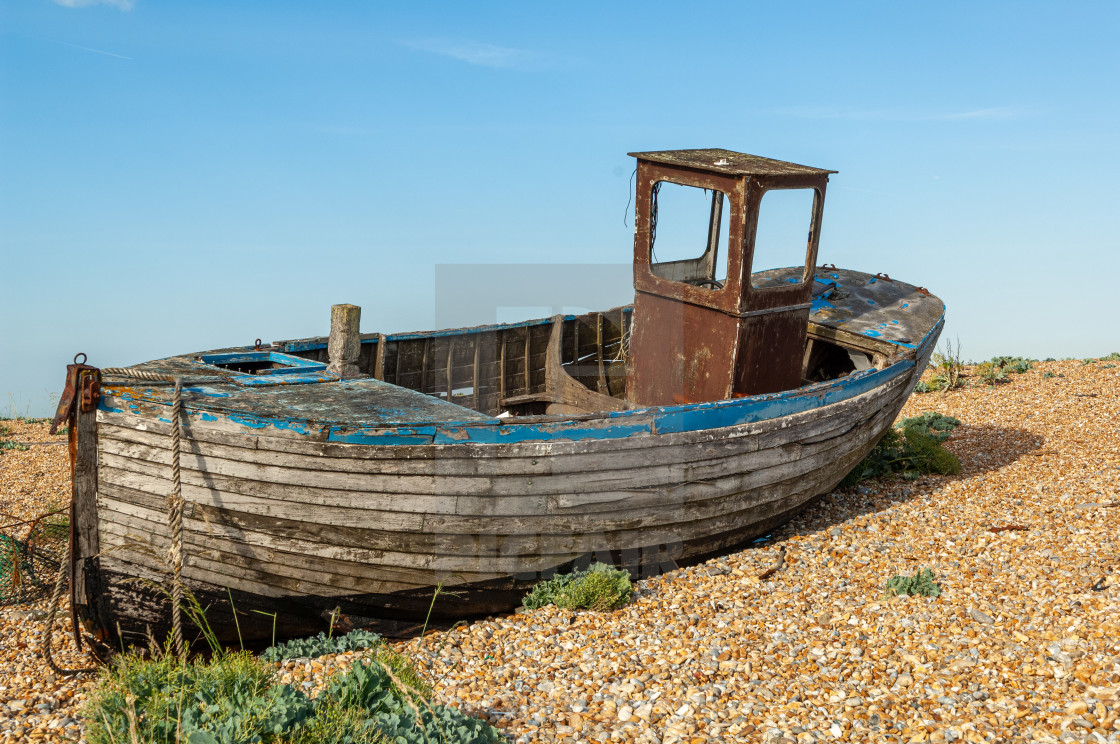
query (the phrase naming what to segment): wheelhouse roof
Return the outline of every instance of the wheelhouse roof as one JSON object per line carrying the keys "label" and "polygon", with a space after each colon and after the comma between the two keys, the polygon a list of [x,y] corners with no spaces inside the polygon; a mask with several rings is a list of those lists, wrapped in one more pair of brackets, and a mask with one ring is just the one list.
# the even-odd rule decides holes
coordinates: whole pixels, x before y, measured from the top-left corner
{"label": "wheelhouse roof", "polygon": [[630,156],[647,161],[717,172],[739,176],[797,176],[831,174],[838,171],[814,168],[793,163],[717,148],[678,150],[628,153]]}

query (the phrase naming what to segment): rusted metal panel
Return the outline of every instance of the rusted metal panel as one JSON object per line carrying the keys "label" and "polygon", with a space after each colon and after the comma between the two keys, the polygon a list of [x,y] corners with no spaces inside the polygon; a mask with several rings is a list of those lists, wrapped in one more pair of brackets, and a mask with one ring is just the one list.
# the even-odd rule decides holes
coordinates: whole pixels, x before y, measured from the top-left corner
{"label": "rusted metal panel", "polygon": [[744,318],[740,329],[738,357],[736,365],[733,394],[746,396],[794,389],[801,385],[802,362],[806,341],[808,309],[803,314],[795,312],[777,312]]}
{"label": "rusted metal panel", "polygon": [[[728,398],[733,382],[734,358],[724,352],[735,349],[739,334],[739,319],[731,315],[696,306],[679,300],[640,292],[635,299],[634,322],[630,346],[631,358],[640,362],[631,366],[628,391],[631,400],[647,405],[668,405],[700,402]],[[718,354],[725,354],[721,364]]]}

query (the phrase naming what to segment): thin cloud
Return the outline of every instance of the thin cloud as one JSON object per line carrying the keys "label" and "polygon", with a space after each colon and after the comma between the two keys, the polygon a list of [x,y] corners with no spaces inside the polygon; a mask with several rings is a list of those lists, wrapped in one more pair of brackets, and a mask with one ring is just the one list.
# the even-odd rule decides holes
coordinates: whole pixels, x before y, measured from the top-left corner
{"label": "thin cloud", "polygon": [[57,4],[65,7],[74,8],[88,7],[101,4],[112,5],[123,11],[133,10],[134,4],[133,0],[52,0]]}
{"label": "thin cloud", "polygon": [[1007,107],[993,107],[944,115],[942,118],[946,120],[962,120],[967,119],[990,120],[1003,120],[1024,118],[1029,115],[1025,110]]}
{"label": "thin cloud", "polygon": [[83,46],[73,44],[57,40],[50,39],[46,39],[39,37],[31,37],[39,40],[64,46],[71,48],[90,52],[111,57],[132,61],[132,57],[127,56],[99,49]]}
{"label": "thin cloud", "polygon": [[822,119],[836,119],[878,121],[932,122],[936,121],[991,120],[1009,120],[1026,118],[1032,114],[1028,110],[1015,107],[993,107],[961,111],[942,112],[895,109],[867,109],[835,107],[833,108],[798,108],[776,109],[771,113],[799,118]]}
{"label": "thin cloud", "polygon": [[459,40],[439,39],[422,39],[402,42],[404,46],[416,50],[453,58],[474,65],[495,68],[510,68],[520,66],[533,58],[533,54],[525,50],[498,46],[486,43]]}

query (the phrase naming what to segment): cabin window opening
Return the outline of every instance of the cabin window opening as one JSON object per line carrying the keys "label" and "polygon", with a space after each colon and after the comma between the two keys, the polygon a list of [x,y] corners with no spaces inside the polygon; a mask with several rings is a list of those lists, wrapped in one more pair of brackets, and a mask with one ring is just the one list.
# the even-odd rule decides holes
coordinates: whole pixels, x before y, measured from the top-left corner
{"label": "cabin window opening", "polygon": [[712,291],[722,289],[726,282],[731,202],[724,192],[665,181],[660,181],[653,185],[650,208],[650,270],[656,276],[688,284]]}
{"label": "cabin window opening", "polygon": [[757,289],[803,283],[805,271],[797,271],[794,275],[785,274],[780,277],[757,275],[767,270],[793,267],[802,268],[808,264],[810,247],[813,239],[813,224],[818,192],[811,188],[796,189],[770,189],[763,194],[759,208],[753,255],[751,262],[752,286]]}
{"label": "cabin window opening", "polygon": [[252,352],[211,354],[199,356],[199,361],[220,368],[246,375],[265,375],[299,373],[325,370],[326,364],[283,353],[264,351],[258,352]]}

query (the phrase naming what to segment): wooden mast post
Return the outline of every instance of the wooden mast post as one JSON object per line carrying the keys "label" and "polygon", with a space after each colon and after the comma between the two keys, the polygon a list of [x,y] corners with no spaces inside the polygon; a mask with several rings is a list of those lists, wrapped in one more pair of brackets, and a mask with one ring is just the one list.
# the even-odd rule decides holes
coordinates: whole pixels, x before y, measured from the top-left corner
{"label": "wooden mast post", "polygon": [[360,350],[360,339],[359,334],[361,307],[349,304],[338,304],[331,307],[331,327],[328,342],[328,350],[329,362],[327,368],[328,373],[338,374],[343,379],[358,377],[360,373],[357,363]]}

